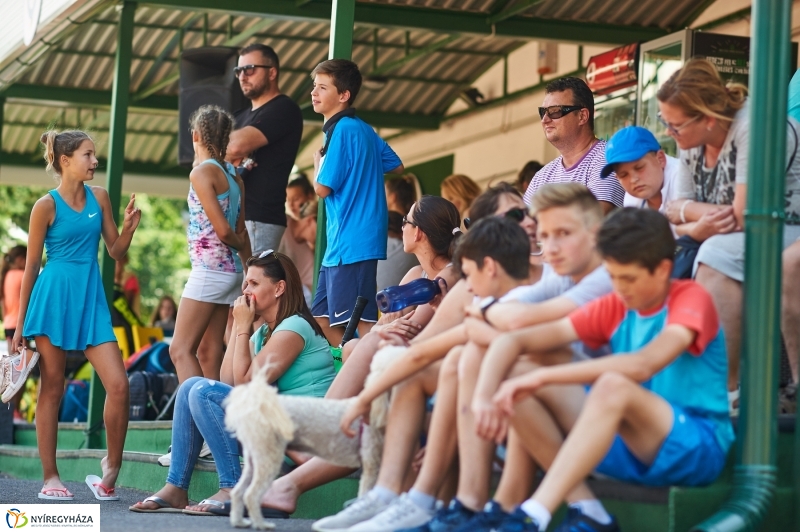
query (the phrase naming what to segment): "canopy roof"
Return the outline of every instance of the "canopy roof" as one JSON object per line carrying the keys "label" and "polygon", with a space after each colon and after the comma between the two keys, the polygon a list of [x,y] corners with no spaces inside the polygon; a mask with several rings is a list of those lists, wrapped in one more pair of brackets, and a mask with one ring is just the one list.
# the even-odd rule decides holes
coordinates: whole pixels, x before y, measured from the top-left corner
{"label": "canopy roof", "polygon": [[[353,56],[365,75],[383,81],[377,90],[364,87],[356,102],[360,115],[376,127],[399,129],[435,129],[462,91],[506,55],[532,39],[618,44],[655,38],[691,23],[711,2],[693,0],[466,0],[357,1]],[[310,70],[328,54],[331,4],[320,0],[150,0],[139,4],[135,16],[131,78],[131,101],[125,150],[125,170],[144,174],[186,176],[186,170],[177,167],[178,60],[182,49],[204,46],[238,46],[255,40],[273,46],[281,59],[280,88],[302,105],[307,120],[303,138],[307,142],[318,132],[322,119],[309,108]],[[95,132],[100,158],[106,156],[118,18],[115,3],[107,0],[82,0],[86,20],[71,20],[62,30],[49,34],[33,60],[26,57],[30,50],[20,47],[0,61],[0,79],[7,81],[13,70],[13,83],[4,87],[3,164],[40,165],[38,137],[49,126],[60,128],[79,127]]]}

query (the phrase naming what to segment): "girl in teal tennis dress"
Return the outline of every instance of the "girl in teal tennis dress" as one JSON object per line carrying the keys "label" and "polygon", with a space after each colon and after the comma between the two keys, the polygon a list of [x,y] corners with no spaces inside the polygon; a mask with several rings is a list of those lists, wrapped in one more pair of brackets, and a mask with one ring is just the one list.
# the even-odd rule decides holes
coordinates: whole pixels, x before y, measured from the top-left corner
{"label": "girl in teal tennis dress", "polygon": [[[107,393],[104,415],[108,452],[101,462],[102,478],[89,474],[87,484],[98,500],[118,500],[114,493],[114,487],[121,464],[129,410],[128,381],[111,323],[110,314],[102,284],[98,260],[98,244],[102,235],[112,259],[119,260],[126,254],[142,213],[134,206],[134,195],[126,207],[121,235],[117,229],[107,191],[100,187],[85,185],[93,179],[97,163],[94,143],[86,133],[79,131],[49,131],[42,136],[48,171],[55,173],[60,185],[36,202],[31,213],[27,260],[22,282],[18,326],[12,342],[15,349],[22,346],[23,339],[35,339],[40,358],[41,381],[36,416],[37,441],[45,483],[38,497],[46,499],[71,500],[73,496],[60,480],[55,457],[58,425],[58,409],[64,389],[65,350],[83,350],[103,383]],[[47,263],[40,274],[43,248],[47,251]]]}

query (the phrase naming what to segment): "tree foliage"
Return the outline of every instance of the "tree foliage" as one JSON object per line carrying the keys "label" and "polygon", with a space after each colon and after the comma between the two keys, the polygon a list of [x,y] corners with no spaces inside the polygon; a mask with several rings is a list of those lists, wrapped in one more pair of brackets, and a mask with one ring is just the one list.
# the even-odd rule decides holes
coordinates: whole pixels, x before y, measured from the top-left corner
{"label": "tree foliage", "polygon": [[[128,267],[139,279],[142,297],[142,320],[149,321],[150,314],[162,295],[170,295],[178,300],[190,271],[185,229],[186,200],[164,198],[137,193],[136,204],[142,211],[142,218],[128,254],[130,261]],[[35,202],[48,192],[45,188],[14,186],[0,186],[0,251],[4,252],[15,244],[26,244],[30,213]],[[128,198],[123,197],[120,216],[120,221]]]}

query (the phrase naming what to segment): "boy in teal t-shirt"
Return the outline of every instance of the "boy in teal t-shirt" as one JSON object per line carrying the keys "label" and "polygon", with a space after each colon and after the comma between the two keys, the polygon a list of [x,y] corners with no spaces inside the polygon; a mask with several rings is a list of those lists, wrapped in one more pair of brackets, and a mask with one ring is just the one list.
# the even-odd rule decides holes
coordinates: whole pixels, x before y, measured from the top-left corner
{"label": "boy in teal t-shirt", "polygon": [[364,335],[378,318],[375,300],[377,261],[386,258],[388,214],[383,177],[385,173],[402,173],[405,167],[388,144],[367,124],[355,116],[355,110],[352,106],[361,86],[362,79],[357,65],[351,61],[336,59],[321,62],[313,71],[314,87],[311,94],[313,109],[325,117],[323,129],[325,140],[323,148],[315,153],[315,191],[323,199],[327,215],[326,225],[327,245],[311,310],[332,345],[339,345],[357,297],[365,297],[368,303],[359,325],[359,334]]}

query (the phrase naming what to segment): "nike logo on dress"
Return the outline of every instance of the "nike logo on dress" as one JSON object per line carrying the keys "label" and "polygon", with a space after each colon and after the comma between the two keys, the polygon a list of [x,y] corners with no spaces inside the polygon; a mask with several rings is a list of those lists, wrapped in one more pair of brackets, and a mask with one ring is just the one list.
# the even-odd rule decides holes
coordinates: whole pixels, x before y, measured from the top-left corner
{"label": "nike logo on dress", "polygon": [[92,213],[94,214],[89,214],[88,217],[91,218],[92,218],[98,214],[99,213]]}
{"label": "nike logo on dress", "polygon": [[341,316],[347,312],[349,312],[346,310],[340,313],[334,313],[334,317],[337,318]]}

